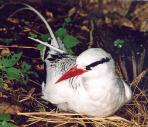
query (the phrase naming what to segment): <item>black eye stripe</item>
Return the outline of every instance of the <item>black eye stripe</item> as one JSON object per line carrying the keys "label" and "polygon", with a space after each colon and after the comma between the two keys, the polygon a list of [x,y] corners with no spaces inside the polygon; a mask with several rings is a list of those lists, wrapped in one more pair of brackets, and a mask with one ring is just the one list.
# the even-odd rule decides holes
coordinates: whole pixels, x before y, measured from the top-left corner
{"label": "black eye stripe", "polygon": [[110,60],[110,58],[106,57],[107,58],[103,58],[99,61],[97,61],[93,63],[86,66],[86,70],[91,70],[91,67],[94,67],[100,64],[102,64],[106,62],[109,62]]}

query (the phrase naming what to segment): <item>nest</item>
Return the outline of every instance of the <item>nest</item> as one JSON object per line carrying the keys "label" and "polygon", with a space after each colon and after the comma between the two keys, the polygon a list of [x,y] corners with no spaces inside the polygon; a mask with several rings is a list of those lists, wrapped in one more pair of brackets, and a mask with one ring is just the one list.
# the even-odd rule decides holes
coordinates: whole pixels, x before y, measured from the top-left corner
{"label": "nest", "polygon": [[28,117],[27,126],[34,126],[32,127],[38,126],[37,124],[41,122],[48,123],[49,125],[47,126],[54,126],[59,127],[57,126],[64,127],[62,126],[74,127],[86,127],[90,126],[95,127],[146,127],[148,124],[148,113],[147,109],[148,103],[148,97],[147,90],[142,90],[138,85],[147,71],[148,70],[145,70],[138,76],[137,77],[130,85],[132,87],[133,93],[133,97],[130,103],[124,106],[113,116],[108,117],[104,118],[96,117],[89,117],[81,114],[71,113],[64,113],[53,110],[49,112],[20,112],[16,114],[18,115],[22,115]]}

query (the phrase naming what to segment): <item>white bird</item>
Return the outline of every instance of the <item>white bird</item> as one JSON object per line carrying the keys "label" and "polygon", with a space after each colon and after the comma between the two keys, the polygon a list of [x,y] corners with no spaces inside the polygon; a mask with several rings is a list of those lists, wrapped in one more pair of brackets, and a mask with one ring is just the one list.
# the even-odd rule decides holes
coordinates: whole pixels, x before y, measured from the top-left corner
{"label": "white bird", "polygon": [[110,54],[100,48],[92,48],[87,50],[82,53],[77,57],[70,55],[63,55],[63,52],[65,52],[65,49],[62,43],[59,44],[60,40],[57,41],[49,25],[44,17],[34,8],[27,4],[23,4],[27,7],[23,9],[28,9],[34,12],[43,21],[47,28],[49,32],[52,39],[50,45],[44,42],[42,43],[40,40],[29,37],[31,39],[38,42],[43,44],[50,48],[48,51],[46,47],[45,56],[47,51],[47,56],[42,59],[45,61],[46,69],[47,76],[46,81],[42,83],[42,89],[43,99],[44,99],[52,103],[57,105],[60,110],[70,111],[74,111],[82,114],[95,116],[104,117],[111,115],[116,112],[119,108],[129,101],[130,101],[132,94],[130,87],[121,79],[116,75],[114,61]]}
{"label": "white bird", "polygon": [[77,57],[70,55],[64,55],[54,52],[50,49],[49,51],[45,50],[49,53],[48,54],[45,59],[46,67],[46,74],[47,72],[46,82],[43,82],[42,87],[42,92],[43,96],[42,98],[56,105],[57,105],[58,109],[66,111],[72,111],[83,114],[93,116],[105,117],[109,116],[113,114],[121,107],[126,103],[130,101],[132,94],[130,87],[121,79],[118,76],[115,71],[114,61],[110,54],[100,48],[90,48],[83,52]]}

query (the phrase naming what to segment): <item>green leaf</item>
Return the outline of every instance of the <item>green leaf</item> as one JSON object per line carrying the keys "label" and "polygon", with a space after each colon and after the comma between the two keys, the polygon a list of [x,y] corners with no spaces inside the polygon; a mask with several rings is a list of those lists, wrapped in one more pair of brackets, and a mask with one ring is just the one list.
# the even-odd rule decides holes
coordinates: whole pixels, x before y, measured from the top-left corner
{"label": "green leaf", "polygon": [[67,24],[71,22],[71,18],[69,17],[68,17],[64,19],[64,23]]}
{"label": "green leaf", "polygon": [[0,69],[3,68],[11,67],[15,65],[19,60],[21,57],[22,53],[17,53],[19,54],[16,53],[14,54],[7,54],[7,56],[4,56],[7,58],[2,57],[1,59],[0,57]]}
{"label": "green leaf", "polygon": [[37,79],[39,77],[38,73],[37,73],[33,71],[29,71],[28,74],[30,75],[34,75]]}
{"label": "green leaf", "polygon": [[46,34],[42,34],[41,36],[41,40],[45,42],[48,42],[51,38],[50,34],[48,33]]}
{"label": "green leaf", "polygon": [[79,40],[74,37],[70,35],[66,35],[63,40],[65,47],[68,49],[75,47],[76,45],[80,43]]}
{"label": "green leaf", "polygon": [[1,115],[0,116],[0,121],[10,121],[11,118],[9,114],[5,113]]}
{"label": "green leaf", "polygon": [[3,87],[4,85],[4,81],[1,77],[0,79],[0,87]]}
{"label": "green leaf", "polygon": [[12,59],[11,63],[12,61],[16,63],[15,64],[19,61],[22,55],[21,51],[20,53],[16,54],[18,53],[14,53],[11,58]]}
{"label": "green leaf", "polygon": [[8,122],[6,121],[2,121],[0,125],[0,127],[10,127]]}
{"label": "green leaf", "polygon": [[25,84],[27,84],[29,79],[28,74],[23,74],[25,75],[21,78],[20,79],[19,81],[23,84],[27,85]]}
{"label": "green leaf", "polygon": [[64,28],[62,27],[58,29],[55,33],[55,35],[61,39],[62,41],[64,38],[67,34],[67,30]]}
{"label": "green leaf", "polygon": [[9,38],[7,38],[3,40],[5,44],[6,43],[8,46],[11,42],[12,44],[13,39]]}
{"label": "green leaf", "polygon": [[67,52],[72,55],[73,54],[75,53],[71,50],[73,49],[67,49]]}
{"label": "green leaf", "polygon": [[6,72],[8,80],[12,80],[16,79],[17,80],[21,78],[22,74],[20,70],[16,68],[12,67],[8,68],[7,68]]}
{"label": "green leaf", "polygon": [[25,62],[24,61],[21,65],[21,67],[24,73],[25,72],[27,71],[30,70],[31,66],[32,65],[30,65]]}
{"label": "green leaf", "polygon": [[23,19],[22,18],[22,22],[26,25],[30,24],[29,23],[29,21],[27,21]]}
{"label": "green leaf", "polygon": [[125,43],[125,41],[120,39],[118,39],[113,42],[114,46],[118,48],[122,48]]}
{"label": "green leaf", "polygon": [[37,34],[33,33],[34,32],[29,32],[29,36],[31,36],[33,38],[37,38]]}
{"label": "green leaf", "polygon": [[43,56],[43,51],[45,46],[43,44],[39,44],[38,43],[37,48],[40,52],[40,55]]}
{"label": "green leaf", "polygon": [[69,17],[68,17],[64,19],[64,24],[63,22],[62,27],[65,27],[67,25],[71,22],[71,18]]}
{"label": "green leaf", "polygon": [[37,47],[38,50],[43,51],[43,50],[45,46],[42,44],[38,44]]}
{"label": "green leaf", "polygon": [[9,123],[9,127],[15,127],[17,126],[11,123]]}

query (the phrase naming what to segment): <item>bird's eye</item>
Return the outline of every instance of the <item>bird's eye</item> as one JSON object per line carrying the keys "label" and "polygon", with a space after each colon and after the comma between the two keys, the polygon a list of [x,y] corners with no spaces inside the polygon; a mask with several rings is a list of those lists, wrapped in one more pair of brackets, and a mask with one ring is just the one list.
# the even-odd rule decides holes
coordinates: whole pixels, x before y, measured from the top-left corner
{"label": "bird's eye", "polygon": [[86,67],[85,69],[87,70],[91,70],[91,67],[87,66]]}

